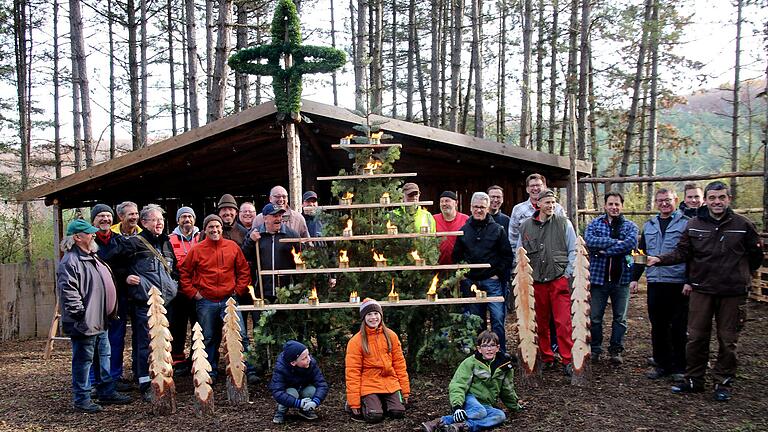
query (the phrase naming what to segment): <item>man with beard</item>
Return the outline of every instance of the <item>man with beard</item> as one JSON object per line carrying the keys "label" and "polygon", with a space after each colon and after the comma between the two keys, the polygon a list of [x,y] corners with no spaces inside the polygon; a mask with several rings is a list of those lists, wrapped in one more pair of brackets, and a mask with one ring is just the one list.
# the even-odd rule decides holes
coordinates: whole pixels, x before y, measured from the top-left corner
{"label": "man with beard", "polygon": [[[299,212],[292,210],[289,206],[287,189],[279,185],[274,187],[270,191],[269,202],[275,207],[283,210],[282,221],[286,226],[303,238],[307,238],[311,237],[305,218]],[[252,231],[264,224],[265,220],[265,216],[262,212],[254,218]]]}
{"label": "man with beard", "polygon": [[[84,220],[78,219],[68,225],[65,238],[61,241],[61,249],[64,254],[57,269],[56,284],[61,306],[61,319],[63,331],[70,336],[72,347],[72,381],[73,405],[75,410],[87,413],[95,413],[103,410],[102,405],[131,403],[130,397],[116,392],[110,369],[110,347],[106,330],[109,317],[117,313],[117,294],[112,274],[108,266],[96,253],[98,247],[94,240],[94,234],[99,230]],[[88,375],[94,360],[94,353],[99,353],[96,361],[99,378],[96,390],[101,405],[94,403],[91,398],[91,386]]]}
{"label": "man with beard", "polygon": [[[440,213],[433,215],[436,225],[436,232],[442,232],[459,231],[469,218],[469,216],[457,211],[457,196],[455,192],[451,191],[445,191],[441,193],[439,200]],[[454,264],[451,257],[457,236],[448,236],[443,238],[439,246],[440,253],[438,263],[441,264]]]}
{"label": "man with beard", "polygon": [[318,201],[317,193],[313,191],[308,191],[303,194],[302,201],[302,214],[307,224],[310,237],[321,237],[322,222],[319,218]]}

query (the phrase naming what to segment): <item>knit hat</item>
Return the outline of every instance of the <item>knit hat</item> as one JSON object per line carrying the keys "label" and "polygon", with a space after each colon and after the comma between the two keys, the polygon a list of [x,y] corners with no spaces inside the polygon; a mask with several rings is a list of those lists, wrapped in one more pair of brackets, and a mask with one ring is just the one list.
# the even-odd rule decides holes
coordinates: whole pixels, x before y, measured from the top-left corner
{"label": "knit hat", "polygon": [[236,210],[239,208],[235,199],[231,194],[225,194],[221,196],[221,197],[218,203],[217,209],[220,210],[223,208],[232,208]]}
{"label": "knit hat", "polygon": [[455,202],[457,199],[457,195],[455,192],[451,191],[445,191],[441,193],[440,198],[446,197],[454,200]]}
{"label": "knit hat", "polygon": [[217,215],[213,214],[209,214],[211,215],[206,216],[203,222],[203,230],[205,230],[208,224],[212,221],[218,221],[223,227],[223,222],[221,218]]}
{"label": "knit hat", "polygon": [[176,216],[176,220],[178,223],[178,221],[181,217],[183,214],[191,214],[194,220],[195,218],[196,220],[196,215],[194,211],[191,207],[183,206],[177,210]]}
{"label": "knit hat", "polygon": [[296,361],[307,348],[304,344],[294,340],[288,340],[284,345],[283,349],[283,353],[284,359],[288,362],[292,362]]}
{"label": "knit hat", "polygon": [[114,219],[114,213],[111,207],[105,204],[103,204],[99,203],[99,204],[94,205],[91,210],[91,217],[90,221],[93,222],[93,221],[98,214],[104,212],[108,212],[113,215],[112,216]]}
{"label": "knit hat", "polygon": [[371,312],[378,312],[383,318],[383,310],[380,304],[374,299],[366,298],[360,305],[360,318],[364,319],[367,314]]}

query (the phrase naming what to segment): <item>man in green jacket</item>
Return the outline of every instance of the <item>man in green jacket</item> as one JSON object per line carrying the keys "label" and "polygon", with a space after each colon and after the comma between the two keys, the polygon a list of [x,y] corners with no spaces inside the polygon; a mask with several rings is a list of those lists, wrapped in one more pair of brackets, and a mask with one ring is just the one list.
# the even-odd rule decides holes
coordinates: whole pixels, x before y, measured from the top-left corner
{"label": "man in green jacket", "polygon": [[507,354],[499,352],[499,338],[493,331],[485,330],[477,337],[477,352],[462,362],[457,369],[449,385],[449,399],[454,411],[452,415],[447,415],[421,424],[426,432],[441,431],[449,431],[453,432],[466,431],[472,432],[489,428],[502,424],[506,419],[505,412],[493,406],[499,398],[510,411],[517,412],[522,409],[514,388],[513,366],[510,358]]}

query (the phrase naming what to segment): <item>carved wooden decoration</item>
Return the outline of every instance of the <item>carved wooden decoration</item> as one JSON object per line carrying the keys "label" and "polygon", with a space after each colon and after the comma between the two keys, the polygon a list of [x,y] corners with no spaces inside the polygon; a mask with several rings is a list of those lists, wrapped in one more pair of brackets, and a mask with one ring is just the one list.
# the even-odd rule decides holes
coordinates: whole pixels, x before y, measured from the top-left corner
{"label": "carved wooden decoration", "polygon": [[213,382],[210,375],[212,369],[207,357],[202,329],[199,323],[195,323],[192,332],[192,372],[195,398],[194,405],[194,413],[199,418],[210,416],[214,415],[214,393],[211,385]]}
{"label": "carved wooden decoration", "polygon": [[171,342],[172,338],[168,327],[169,323],[165,315],[166,311],[161,293],[154,285],[149,292],[148,309],[148,323],[150,340],[149,347],[149,369],[153,393],[152,410],[155,415],[164,415],[176,413],[176,392],[173,377],[171,350]]}
{"label": "carved wooden decoration", "polygon": [[574,343],[572,350],[573,362],[573,374],[571,378],[571,385],[584,386],[589,384],[591,372],[591,364],[590,296],[590,279],[588,255],[583,238],[579,236],[577,240],[577,246],[573,285],[573,291],[571,295],[572,335]]}
{"label": "carved wooden decoration", "polygon": [[513,281],[519,342],[518,343],[518,356],[520,363],[520,374],[522,387],[530,387],[538,385],[540,372],[538,342],[532,270],[526,249],[520,247],[517,251],[517,260],[516,275]]}
{"label": "carved wooden decoration", "polygon": [[223,336],[222,343],[226,368],[227,384],[227,394],[229,401],[235,404],[247,404],[249,397],[247,385],[246,369],[239,323],[240,319],[236,310],[236,303],[234,299],[230,298],[227,303],[222,332]]}

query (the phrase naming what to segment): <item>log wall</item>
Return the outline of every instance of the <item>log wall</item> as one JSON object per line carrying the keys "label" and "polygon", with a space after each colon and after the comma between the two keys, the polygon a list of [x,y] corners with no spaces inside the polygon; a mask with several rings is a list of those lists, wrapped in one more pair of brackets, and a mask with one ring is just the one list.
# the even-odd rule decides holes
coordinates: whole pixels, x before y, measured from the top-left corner
{"label": "log wall", "polygon": [[55,266],[52,260],[42,260],[29,264],[0,264],[0,340],[36,338],[46,338],[51,322],[55,300],[54,278]]}

